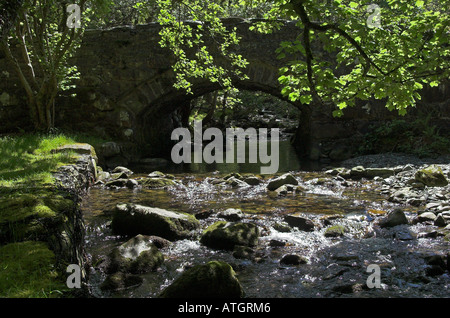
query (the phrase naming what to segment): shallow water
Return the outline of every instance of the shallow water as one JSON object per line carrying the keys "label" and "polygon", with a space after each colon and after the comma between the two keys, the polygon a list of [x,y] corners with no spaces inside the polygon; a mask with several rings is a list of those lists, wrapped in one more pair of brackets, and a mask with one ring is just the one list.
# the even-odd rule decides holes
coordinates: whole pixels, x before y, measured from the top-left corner
{"label": "shallow water", "polygon": [[[280,196],[266,190],[267,183],[271,176],[262,176],[264,181],[261,185],[235,189],[214,184],[210,181],[231,171],[227,169],[216,171],[208,168],[195,172],[174,173],[178,185],[164,189],[106,189],[102,187],[91,188],[82,205],[87,228],[86,247],[92,263],[89,284],[92,295],[99,297],[157,297],[184,269],[213,260],[223,260],[232,265],[247,297],[269,298],[324,297],[448,297],[450,285],[449,273],[437,276],[430,276],[425,273],[427,266],[424,256],[437,254],[442,256],[449,252],[449,244],[439,239],[415,238],[417,233],[429,230],[426,225],[400,226],[387,230],[380,230],[372,225],[375,217],[396,207],[377,191],[379,185],[375,182],[359,182],[339,183],[319,171],[305,171],[299,162],[292,160],[298,169],[291,169],[304,190]],[[245,220],[256,223],[261,228],[261,236],[252,260],[235,258],[231,252],[213,250],[201,245],[197,239],[176,241],[171,246],[162,249],[165,259],[164,263],[157,271],[143,275],[144,281],[142,285],[112,292],[102,292],[99,287],[105,277],[101,264],[111,249],[127,239],[112,235],[108,225],[111,220],[110,212],[118,203],[133,203],[193,214],[213,210],[209,218],[200,220],[203,229],[218,220],[214,213],[230,208],[240,208],[245,214]],[[314,232],[305,232],[295,229],[285,234],[274,229],[274,224],[282,221],[285,214],[300,213],[311,219],[318,225]],[[336,214],[344,217],[330,221],[334,224],[345,225],[349,230],[341,239],[324,237],[325,225],[319,218]],[[381,287],[371,289],[364,286],[368,277],[367,266],[375,263],[381,267]],[[307,257],[309,263],[297,266],[280,265],[281,256],[292,253]],[[285,247],[273,247],[269,244],[272,240],[285,241]],[[407,215],[411,217],[416,210],[407,208]],[[241,168],[240,172],[250,172],[255,170]],[[293,166],[286,165],[282,168],[286,171]],[[143,176],[137,173],[133,178]]]}

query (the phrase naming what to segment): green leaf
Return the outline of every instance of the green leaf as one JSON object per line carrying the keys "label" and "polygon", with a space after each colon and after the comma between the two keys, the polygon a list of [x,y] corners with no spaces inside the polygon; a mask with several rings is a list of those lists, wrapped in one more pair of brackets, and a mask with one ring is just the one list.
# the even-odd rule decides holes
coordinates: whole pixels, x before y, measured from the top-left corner
{"label": "green leaf", "polygon": [[309,104],[312,100],[312,96],[308,94],[309,95],[304,95],[300,96],[300,99],[301,103],[305,104]]}
{"label": "green leaf", "polygon": [[439,82],[437,81],[433,81],[428,84],[432,87],[437,87],[439,84]]}

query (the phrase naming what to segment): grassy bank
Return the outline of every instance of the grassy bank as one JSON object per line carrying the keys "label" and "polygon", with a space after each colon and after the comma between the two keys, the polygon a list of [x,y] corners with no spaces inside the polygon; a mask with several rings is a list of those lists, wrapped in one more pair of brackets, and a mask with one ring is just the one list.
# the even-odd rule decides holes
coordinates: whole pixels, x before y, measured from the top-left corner
{"label": "grassy bank", "polygon": [[52,151],[60,146],[89,141],[95,143],[100,141],[88,137],[62,134],[42,135],[26,134],[0,137],[0,297],[48,297],[57,296],[67,290],[64,277],[59,277],[56,265],[58,261],[49,244],[54,239],[52,232],[54,225],[65,222],[66,212],[73,210],[74,206],[73,200],[55,187],[55,180],[53,174],[60,166],[75,163],[77,154],[70,152],[57,153]]}

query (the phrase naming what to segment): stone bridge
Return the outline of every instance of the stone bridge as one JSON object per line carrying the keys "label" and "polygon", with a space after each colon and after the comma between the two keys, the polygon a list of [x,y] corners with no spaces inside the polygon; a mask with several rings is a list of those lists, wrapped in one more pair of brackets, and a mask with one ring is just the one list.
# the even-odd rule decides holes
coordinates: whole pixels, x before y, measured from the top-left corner
{"label": "stone bridge", "polygon": [[[77,94],[83,107],[91,107],[97,116],[105,116],[105,123],[112,124],[112,132],[116,138],[134,140],[144,150],[143,156],[160,156],[171,152],[170,133],[178,124],[171,114],[189,104],[190,100],[221,88],[217,84],[204,79],[198,79],[193,83],[192,94],[173,88],[174,74],[171,67],[174,62],[173,55],[166,49],[161,48],[159,44],[159,32],[161,28],[157,23],[132,27],[120,27],[105,31],[97,30],[86,31],[82,47],[78,54],[76,63],[81,74],[81,80],[77,85]],[[260,34],[249,30],[251,23],[240,19],[230,19],[223,22],[228,26],[236,27],[241,40],[238,50],[249,62],[246,72],[248,80],[235,80],[235,86],[240,89],[263,91],[283,99],[278,81],[280,63],[275,52],[281,41],[295,40],[300,31],[293,22],[285,22],[281,30],[268,35]]]}
{"label": "stone bridge", "polygon": [[[155,24],[119,27],[107,30],[86,30],[81,47],[73,61],[77,66],[81,76],[74,89],[58,97],[56,112],[56,126],[94,132],[120,142],[126,150],[126,161],[136,157],[168,157],[172,145],[170,134],[179,124],[174,114],[195,98],[221,88],[216,84],[200,78],[193,85],[193,94],[188,95],[173,87],[174,77],[171,66],[174,61],[170,51],[159,46],[161,25]],[[345,117],[338,119],[332,118],[330,109],[293,105],[302,109],[295,140],[297,150],[313,159],[327,158],[342,159],[351,154],[351,150],[357,148],[362,135],[370,123],[388,118],[397,117],[395,113],[388,112],[383,105],[372,104],[370,108],[356,107],[347,111]],[[278,71],[283,62],[277,59],[275,51],[282,41],[294,41],[301,32],[292,21],[285,21],[280,30],[269,34],[262,34],[248,30],[253,21],[238,19],[228,19],[223,22],[230,27],[236,27],[241,40],[238,50],[249,62],[246,72],[248,80],[235,80],[236,88],[262,91],[283,99],[278,81]],[[14,76],[14,72],[0,52],[0,119],[2,123],[1,132],[14,130],[26,121],[24,93]],[[433,107],[445,107],[448,115],[449,89],[440,90],[429,94],[435,103]],[[315,48],[317,53],[324,54],[319,48]]]}

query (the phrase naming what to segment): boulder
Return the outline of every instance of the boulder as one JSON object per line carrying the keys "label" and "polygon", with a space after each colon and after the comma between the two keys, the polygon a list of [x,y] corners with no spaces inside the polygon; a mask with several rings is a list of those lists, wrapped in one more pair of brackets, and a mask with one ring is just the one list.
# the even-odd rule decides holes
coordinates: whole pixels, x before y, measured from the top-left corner
{"label": "boulder", "polygon": [[432,165],[424,169],[418,170],[415,175],[415,180],[424,184],[427,186],[432,187],[440,187],[448,185],[448,181],[444,175],[441,168],[440,167],[435,165]]}
{"label": "boulder", "polygon": [[130,177],[133,173],[134,172],[125,167],[121,166],[116,166],[111,172],[111,174],[120,173],[126,175],[128,177]]}
{"label": "boulder", "polygon": [[200,240],[201,243],[210,248],[228,250],[233,250],[236,245],[247,246],[254,246],[258,243],[259,233],[259,229],[255,224],[249,223],[236,222],[218,221],[207,228],[204,232]]}
{"label": "boulder", "polygon": [[113,249],[109,255],[109,264],[107,270],[110,274],[118,272],[137,274],[145,273],[154,270],[162,264],[164,260],[164,257],[153,242],[152,237],[139,234],[121,245]]}
{"label": "boulder", "polygon": [[143,187],[148,188],[162,188],[175,185],[177,183],[173,180],[168,178],[161,178],[157,177],[159,178],[144,178],[139,180],[139,184]]}
{"label": "boulder", "polygon": [[284,220],[289,226],[293,227],[297,227],[299,230],[304,231],[313,231],[315,226],[313,222],[309,219],[304,217],[299,214],[294,214],[290,215],[285,215]]}
{"label": "boulder", "polygon": [[308,260],[304,257],[296,254],[285,254],[280,261],[280,264],[289,265],[296,265],[307,264]]}
{"label": "boulder", "polygon": [[433,224],[436,226],[441,227],[445,227],[447,223],[445,219],[442,215],[439,214],[435,219]]}
{"label": "boulder", "polygon": [[186,213],[176,212],[158,208],[150,207],[134,204],[118,204],[113,211],[113,217],[111,227],[114,233],[120,235],[136,235],[138,234],[159,236],[169,240],[175,240],[189,237],[192,230],[199,228],[200,224],[198,220],[193,215]]}
{"label": "boulder", "polygon": [[262,183],[262,180],[255,176],[247,176],[242,179],[242,180],[246,183],[253,186],[260,185],[258,184]]}
{"label": "boulder", "polygon": [[389,212],[387,216],[380,221],[379,225],[384,228],[385,227],[391,227],[403,224],[408,224],[408,220],[406,216],[402,210],[400,209],[396,209],[390,212]]}
{"label": "boulder", "polygon": [[160,298],[239,298],[245,296],[241,285],[237,278],[233,268],[227,263],[219,261],[212,261],[206,264],[194,266],[184,272],[169,286],[161,293]]}
{"label": "boulder", "polygon": [[268,183],[267,188],[270,191],[274,191],[279,188],[283,185],[288,184],[294,185],[298,185],[298,181],[297,180],[292,174],[288,173],[285,174],[272,180]]}

